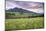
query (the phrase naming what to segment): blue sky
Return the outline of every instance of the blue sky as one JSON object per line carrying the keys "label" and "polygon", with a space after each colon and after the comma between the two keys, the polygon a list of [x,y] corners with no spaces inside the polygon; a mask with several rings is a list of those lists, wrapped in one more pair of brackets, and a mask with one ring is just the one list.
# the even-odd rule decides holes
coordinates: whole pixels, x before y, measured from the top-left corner
{"label": "blue sky", "polygon": [[31,11],[39,13],[43,13],[43,7],[44,9],[43,5],[43,2],[37,2],[25,1],[18,1],[10,0],[6,0],[6,9],[8,9],[16,7],[25,9]]}

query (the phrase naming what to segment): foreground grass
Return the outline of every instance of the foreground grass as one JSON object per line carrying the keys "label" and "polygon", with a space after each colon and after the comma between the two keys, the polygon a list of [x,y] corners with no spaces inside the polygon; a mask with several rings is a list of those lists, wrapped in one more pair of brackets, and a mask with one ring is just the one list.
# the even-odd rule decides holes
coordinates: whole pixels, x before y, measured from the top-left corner
{"label": "foreground grass", "polygon": [[22,29],[20,30],[29,29],[34,29],[43,28],[44,27],[43,23],[44,25],[44,21],[43,17],[37,17],[35,18],[27,18],[15,19],[6,19],[5,24],[6,22],[6,27],[5,25],[7,31],[8,30],[19,30]]}

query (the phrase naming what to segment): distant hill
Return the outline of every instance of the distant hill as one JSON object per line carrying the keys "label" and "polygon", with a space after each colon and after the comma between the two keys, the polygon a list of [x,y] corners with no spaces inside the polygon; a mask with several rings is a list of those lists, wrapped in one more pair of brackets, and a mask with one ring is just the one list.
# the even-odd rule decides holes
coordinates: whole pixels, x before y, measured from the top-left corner
{"label": "distant hill", "polygon": [[15,12],[26,13],[38,14],[41,14],[39,13],[38,13],[30,11],[20,8],[14,7],[16,8],[5,10],[5,12]]}

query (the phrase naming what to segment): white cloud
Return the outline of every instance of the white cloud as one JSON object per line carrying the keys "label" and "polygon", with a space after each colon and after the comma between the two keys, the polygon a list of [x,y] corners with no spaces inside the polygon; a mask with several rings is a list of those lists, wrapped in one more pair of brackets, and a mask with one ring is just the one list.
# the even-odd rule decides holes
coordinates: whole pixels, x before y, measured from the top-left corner
{"label": "white cloud", "polygon": [[29,10],[30,11],[32,11],[38,13],[43,13],[43,4],[39,2],[20,2],[22,1],[18,2],[13,1],[9,0],[11,1],[6,1],[6,9],[17,7]]}

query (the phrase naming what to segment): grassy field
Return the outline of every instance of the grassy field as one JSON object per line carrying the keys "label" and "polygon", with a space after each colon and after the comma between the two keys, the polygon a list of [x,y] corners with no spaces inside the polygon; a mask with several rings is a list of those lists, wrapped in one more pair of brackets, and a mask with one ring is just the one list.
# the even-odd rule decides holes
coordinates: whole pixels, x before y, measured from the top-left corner
{"label": "grassy field", "polygon": [[14,19],[6,19],[5,24],[6,31],[7,30],[20,30],[31,29],[36,29],[43,28],[44,27],[43,23],[44,25],[44,21],[43,17],[37,17],[33,18],[26,18]]}

